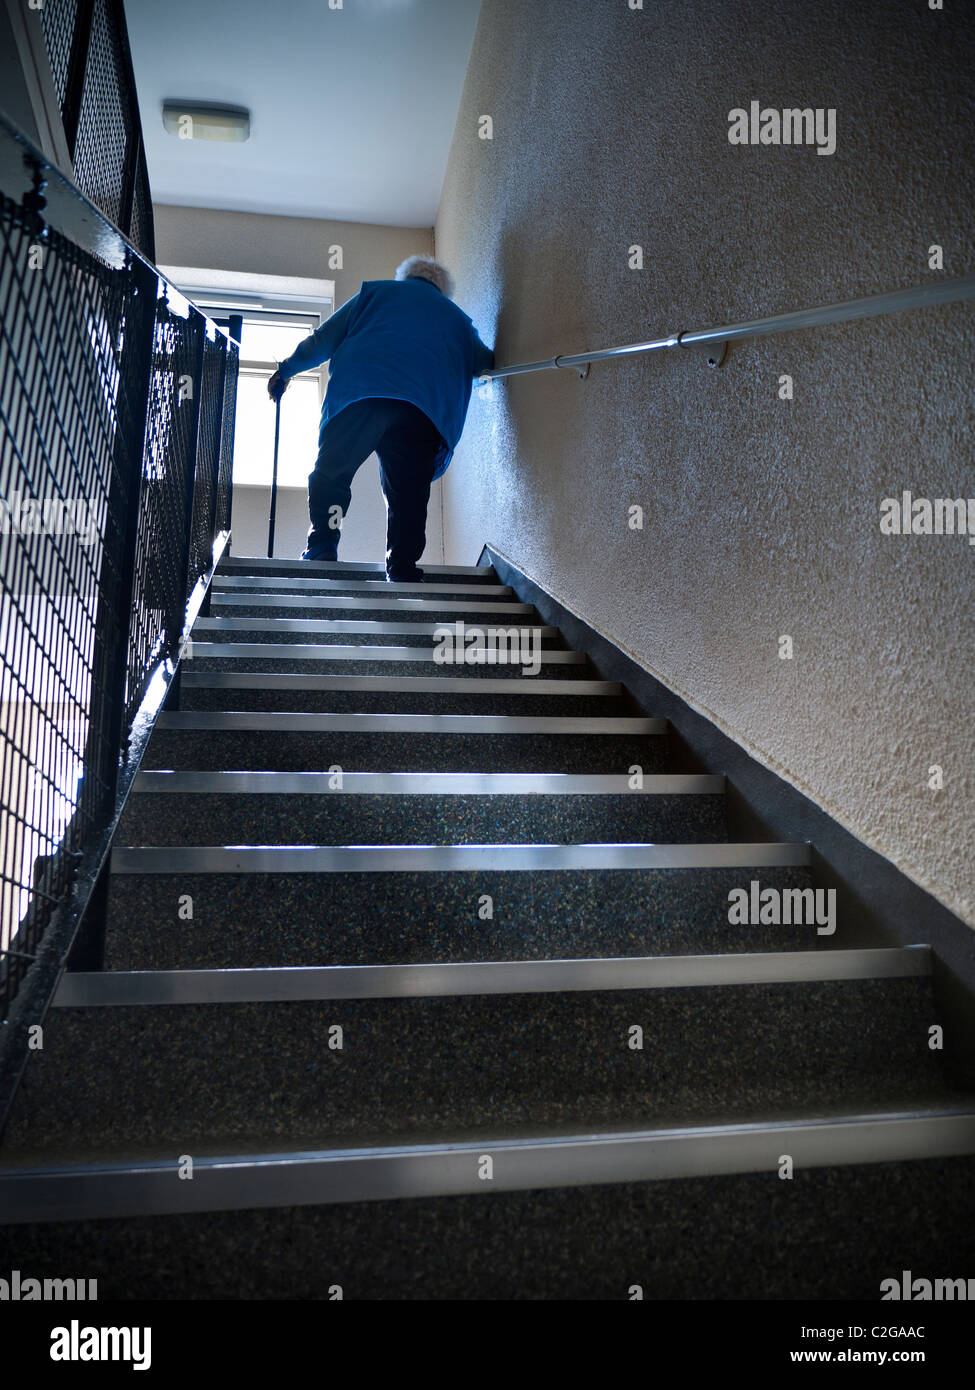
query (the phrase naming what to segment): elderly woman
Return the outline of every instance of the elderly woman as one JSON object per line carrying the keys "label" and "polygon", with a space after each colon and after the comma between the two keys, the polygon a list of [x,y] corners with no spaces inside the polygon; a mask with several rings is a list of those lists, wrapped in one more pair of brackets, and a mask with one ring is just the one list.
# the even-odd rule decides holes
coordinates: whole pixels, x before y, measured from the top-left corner
{"label": "elderly woman", "polygon": [[378,454],[381,484],[387,506],[386,570],[389,581],[415,581],[423,578],[417,563],[424,549],[427,508],[432,482],[444,472],[462,433],[474,378],[493,367],[494,353],[481,341],[469,317],[451,300],[451,278],[442,263],[418,254],[400,264],[394,280],[364,281],[359,292],[298,346],[294,353],[280,364],[267,385],[272,398],[279,399],[291,376],[330,361],[330,379],[322,412],[317,463],[309,478],[310,529],[303,560],[336,560],[340,533],[334,519],[346,516],[354,474],[372,452]]}

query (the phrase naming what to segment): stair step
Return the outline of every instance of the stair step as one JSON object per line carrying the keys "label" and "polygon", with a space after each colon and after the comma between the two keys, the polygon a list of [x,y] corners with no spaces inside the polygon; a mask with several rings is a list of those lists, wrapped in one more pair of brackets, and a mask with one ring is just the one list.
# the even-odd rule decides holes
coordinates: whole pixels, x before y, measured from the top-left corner
{"label": "stair step", "polygon": [[434,595],[444,595],[453,598],[468,594],[479,599],[494,598],[508,598],[516,602],[516,596],[510,586],[479,582],[466,584],[437,582],[395,583],[378,579],[343,579],[278,575],[232,575],[218,571],[212,585],[212,596],[217,599],[229,593],[244,592],[260,595],[285,593],[332,596],[347,595],[373,595],[382,601],[388,597],[409,596],[427,599]]}
{"label": "stair step", "polygon": [[[445,630],[454,631],[454,623],[431,622],[428,618],[384,622],[362,619],[344,619],[221,617],[199,617],[193,626],[193,641],[226,638],[236,642],[250,643],[316,645],[328,643],[370,646],[380,645],[401,646],[403,637],[408,637],[410,646],[435,647]],[[502,644],[500,652],[491,652],[497,665],[498,658],[526,665],[540,646],[560,647],[563,639],[557,628],[534,625],[524,617],[473,625],[482,633],[500,632],[499,642],[508,642],[507,634],[513,633],[513,651]],[[462,640],[458,649],[463,656],[466,649]],[[458,660],[461,670],[467,663]]]}
{"label": "stair step", "polygon": [[519,679],[459,676],[365,676],[264,673],[249,671],[186,671],[182,674],[180,701],[183,710],[274,710],[283,712],[444,713],[595,716],[606,717],[625,715],[630,711],[619,683],[576,679],[570,684],[538,676]]}
{"label": "stair step", "polygon": [[[630,1300],[637,1286],[645,1300],[757,1299],[878,1300],[883,1279],[911,1269],[935,1277],[975,1269],[975,1159],[937,1156],[970,1150],[972,1117],[929,1109],[895,1116],[849,1114],[822,1121],[638,1131],[630,1135],[535,1136],[527,1143],[488,1139],[462,1147],[417,1146],[323,1153],[271,1152],[197,1160],[192,1182],[176,1179],[173,1150],[146,1161],[29,1171],[0,1178],[0,1213],[19,1224],[0,1227],[0,1266],[44,1277],[79,1271],[98,1280],[98,1299],[328,1299],[338,1284],[345,1299]],[[787,1152],[797,1160],[792,1181],[778,1178],[779,1156]],[[493,1159],[492,1179],[482,1179],[484,1154]]]}
{"label": "stair step", "polygon": [[839,980],[927,977],[933,968],[930,947],[921,946],[840,950],[753,952],[722,955],[457,962],[429,964],[183,970],[69,972],[62,976],[53,1003],[54,1007],[261,1002],[358,998],[410,998],[464,995],[679,988]]}
{"label": "stair step", "polygon": [[509,716],[182,711],[160,714],[145,755],[145,769],[309,771],[338,767],[351,771],[462,771],[571,773],[625,771],[637,765],[647,773],[662,771],[668,755],[667,724],[664,720],[622,717],[605,719]]}
{"label": "stair step", "polygon": [[[803,846],[663,846],[651,846],[629,867],[603,867],[615,854],[610,846],[535,848],[456,847],[264,850],[197,849],[191,862],[182,849],[116,849],[113,854],[106,953],[108,967],[117,970],[442,962],[808,950],[822,944],[844,945],[846,929],[841,921],[832,935],[820,935],[817,925],[731,924],[728,894],[758,881],[762,888],[808,890],[813,885]],[[294,873],[284,867],[298,860],[306,871]]]}
{"label": "stair step", "polygon": [[[975,1097],[953,1089],[928,1037],[939,1016],[931,949],[860,944],[859,926],[794,913],[821,904],[809,845],[729,843],[724,778],[676,773],[683,755],[665,720],[634,717],[632,700],[486,567],[424,566],[429,583],[387,584],[382,565],[234,557],[220,561],[207,616],[197,619],[173,704],[159,719],[112,846],[105,971],[64,973],[0,1143],[0,1265],[54,1277],[76,1267],[99,1279],[99,1298],[168,1296],[195,1297],[323,1297],[338,1282],[350,1297],[619,1297],[643,1297],[877,1298],[881,1279],[912,1267],[950,1276],[975,1268]],[[524,638],[513,660],[441,663],[438,636],[456,623]],[[730,921],[735,889],[757,904],[760,889],[779,889],[793,908],[783,924]]]}
{"label": "stair step", "polygon": [[[366,579],[372,577],[386,583],[384,565],[360,562],[335,562],[255,558],[231,556],[222,558],[217,569],[218,575],[283,576],[314,577],[344,579]],[[498,584],[498,578],[492,566],[454,566],[425,564],[420,568],[435,582],[446,583],[461,582],[470,584],[479,582]]]}
{"label": "stair step", "polygon": [[[853,1110],[822,1118],[752,1119],[726,1125],[647,1126],[596,1133],[539,1133],[527,1138],[494,1133],[467,1140],[331,1148],[194,1155],[193,1181],[177,1180],[175,1145],[129,1162],[116,1158],[75,1165],[64,1161],[45,1169],[15,1165],[4,1156],[0,1175],[0,1220],[3,1224],[151,1214],[232,1210],[473,1195],[513,1192],[584,1185],[655,1184],[693,1178],[750,1173],[777,1176],[781,1155],[788,1152],[798,1173],[843,1165],[884,1164],[959,1157],[969,1182],[975,1173],[975,1105],[934,1098],[927,1104],[899,1110]],[[479,1175],[484,1154],[494,1159],[490,1188]]]}
{"label": "stair step", "polygon": [[[404,674],[444,673],[444,678],[453,678],[460,669],[466,676],[504,677],[527,680],[525,665],[519,662],[492,664],[485,662],[466,663],[462,666],[437,663],[432,638],[429,645],[333,643],[199,641],[195,638],[184,659],[184,670],[240,670],[284,673],[309,671],[317,663],[328,662],[333,673],[389,675],[401,667]],[[547,678],[573,679],[588,670],[588,662],[583,653],[543,646],[537,655]]]}
{"label": "stair step", "polygon": [[[594,991],[304,1000],[273,1002],[62,1007],[47,1015],[43,1048],[32,1056],[6,1127],[0,1155],[82,1153],[146,1151],[171,1134],[183,1153],[202,1154],[275,1142],[316,1147],[417,1139],[448,1142],[505,1127],[572,1127],[579,1131],[786,1117],[840,1109],[882,1109],[922,1102],[943,1087],[939,1057],[928,1048],[929,1028],[936,1019],[929,978],[913,977]],[[642,1029],[642,1050],[632,1047],[634,1028]]]}
{"label": "stair step", "polygon": [[470,626],[486,621],[492,625],[503,619],[510,623],[540,620],[532,605],[500,599],[480,602],[472,598],[453,600],[445,598],[392,595],[362,596],[333,596],[314,594],[261,594],[233,592],[213,594],[210,615],[225,617],[258,616],[270,618],[319,618],[359,616],[381,621],[454,623],[457,619],[470,619]]}
{"label": "stair step", "polygon": [[123,844],[163,846],[183,844],[196,825],[206,824],[210,841],[219,844],[397,844],[522,843],[578,841],[694,841],[709,843],[727,839],[724,778],[701,776],[647,776],[640,791],[631,790],[628,776],[553,776],[516,774],[344,773],[340,789],[330,773],[230,772],[147,772],[138,774],[116,835]]}

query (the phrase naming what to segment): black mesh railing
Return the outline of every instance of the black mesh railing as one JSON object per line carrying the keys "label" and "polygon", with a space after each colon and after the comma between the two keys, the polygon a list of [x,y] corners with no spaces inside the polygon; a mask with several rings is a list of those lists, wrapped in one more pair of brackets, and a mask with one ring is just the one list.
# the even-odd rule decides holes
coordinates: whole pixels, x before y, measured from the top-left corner
{"label": "black mesh railing", "polygon": [[127,231],[128,225],[122,211],[127,179],[126,161],[137,158],[132,143],[138,140],[138,130],[127,117],[125,90],[111,0],[95,0],[89,42],[85,78],[73,148],[74,179],[79,188],[118,226]]}
{"label": "black mesh railing", "polygon": [[63,110],[67,92],[73,42],[78,16],[78,0],[47,0],[39,13],[57,99]]}
{"label": "black mesh railing", "polygon": [[156,659],[174,651],[173,631],[182,623],[187,578],[184,552],[173,538],[184,529],[182,515],[190,482],[194,442],[193,403],[180,407],[179,381],[191,382],[195,366],[192,320],[181,320],[171,315],[164,301],[159,301],[153,329],[153,348],[144,469],[144,497],[140,516],[135,563],[136,587],[130,632],[126,705],[129,710],[142,699],[144,683]]}
{"label": "black mesh railing", "polygon": [[[120,530],[118,471],[133,473],[115,453],[123,386],[117,345],[134,329],[126,314],[124,285],[54,234],[41,243],[29,221],[5,197],[0,205],[0,425],[4,430],[0,460],[0,495],[4,510],[0,551],[2,593],[0,671],[0,786],[3,856],[0,880],[0,947],[13,952],[0,967],[0,1010],[4,1014],[37,947],[49,907],[63,896],[68,883],[76,833],[97,814],[108,793],[107,768],[99,746],[103,730],[91,727],[94,673],[106,664],[96,641],[96,615],[101,585],[117,586],[120,561],[114,542]],[[90,736],[99,755],[83,761]]]}
{"label": "black mesh railing", "polygon": [[72,160],[75,183],[150,261],[154,258],[153,223],[140,120],[122,0],[45,0],[39,16],[55,91],[60,105],[65,138]]}
{"label": "black mesh railing", "polygon": [[[237,347],[113,232],[89,206],[81,219],[88,244],[45,222],[41,159],[36,157],[34,186],[17,200],[0,189],[0,867],[0,1082],[13,1045],[10,1019],[43,1014],[42,982],[52,987],[86,909],[84,870],[107,846],[131,757],[130,736],[152,706],[151,689],[171,681],[188,621],[188,594],[198,603],[228,525]],[[22,150],[25,142],[0,123],[0,143]],[[100,248],[115,245],[114,265]],[[63,203],[77,209],[76,192]]]}
{"label": "black mesh railing", "polygon": [[214,539],[213,529],[220,460],[220,442],[223,423],[223,378],[225,363],[224,354],[215,350],[211,339],[205,338],[202,377],[203,385],[199,401],[197,463],[193,494],[193,503],[189,535],[190,553],[188,569],[190,573],[202,573],[210,566]]}

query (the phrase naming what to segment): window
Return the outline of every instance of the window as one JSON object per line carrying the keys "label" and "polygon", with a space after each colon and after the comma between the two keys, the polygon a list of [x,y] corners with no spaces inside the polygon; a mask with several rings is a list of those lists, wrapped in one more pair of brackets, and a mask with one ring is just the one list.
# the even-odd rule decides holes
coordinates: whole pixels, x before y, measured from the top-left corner
{"label": "window", "polygon": [[[236,416],[233,484],[269,487],[272,478],[275,408],[267,394],[267,382],[277,365],[333,311],[334,281],[179,266],[162,266],[163,273],[195,303],[226,329],[232,317],[242,320]],[[278,478],[279,486],[305,489],[316,458],[320,413],[328,372],[324,366],[292,379],[282,402]]]}
{"label": "window", "polygon": [[[236,412],[233,484],[270,486],[273,464],[275,408],[267,393],[267,383],[279,362],[291,354],[297,345],[318,326],[318,316],[263,312],[258,316],[243,312]],[[318,428],[324,390],[323,367],[292,377],[281,405],[278,475],[278,486],[305,488],[317,454]]]}

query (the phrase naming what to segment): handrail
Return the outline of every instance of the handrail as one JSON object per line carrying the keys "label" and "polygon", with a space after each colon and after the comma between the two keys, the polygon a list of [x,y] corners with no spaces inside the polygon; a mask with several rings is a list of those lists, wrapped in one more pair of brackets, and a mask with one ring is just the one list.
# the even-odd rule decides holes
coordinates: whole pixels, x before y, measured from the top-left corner
{"label": "handrail", "polygon": [[678,331],[656,339],[611,348],[572,354],[559,354],[549,359],[506,366],[482,374],[483,378],[498,379],[525,373],[562,368],[579,368],[595,362],[644,354],[665,348],[715,344],[866,318],[945,303],[975,298],[975,273],[843,302],[717,327]]}

